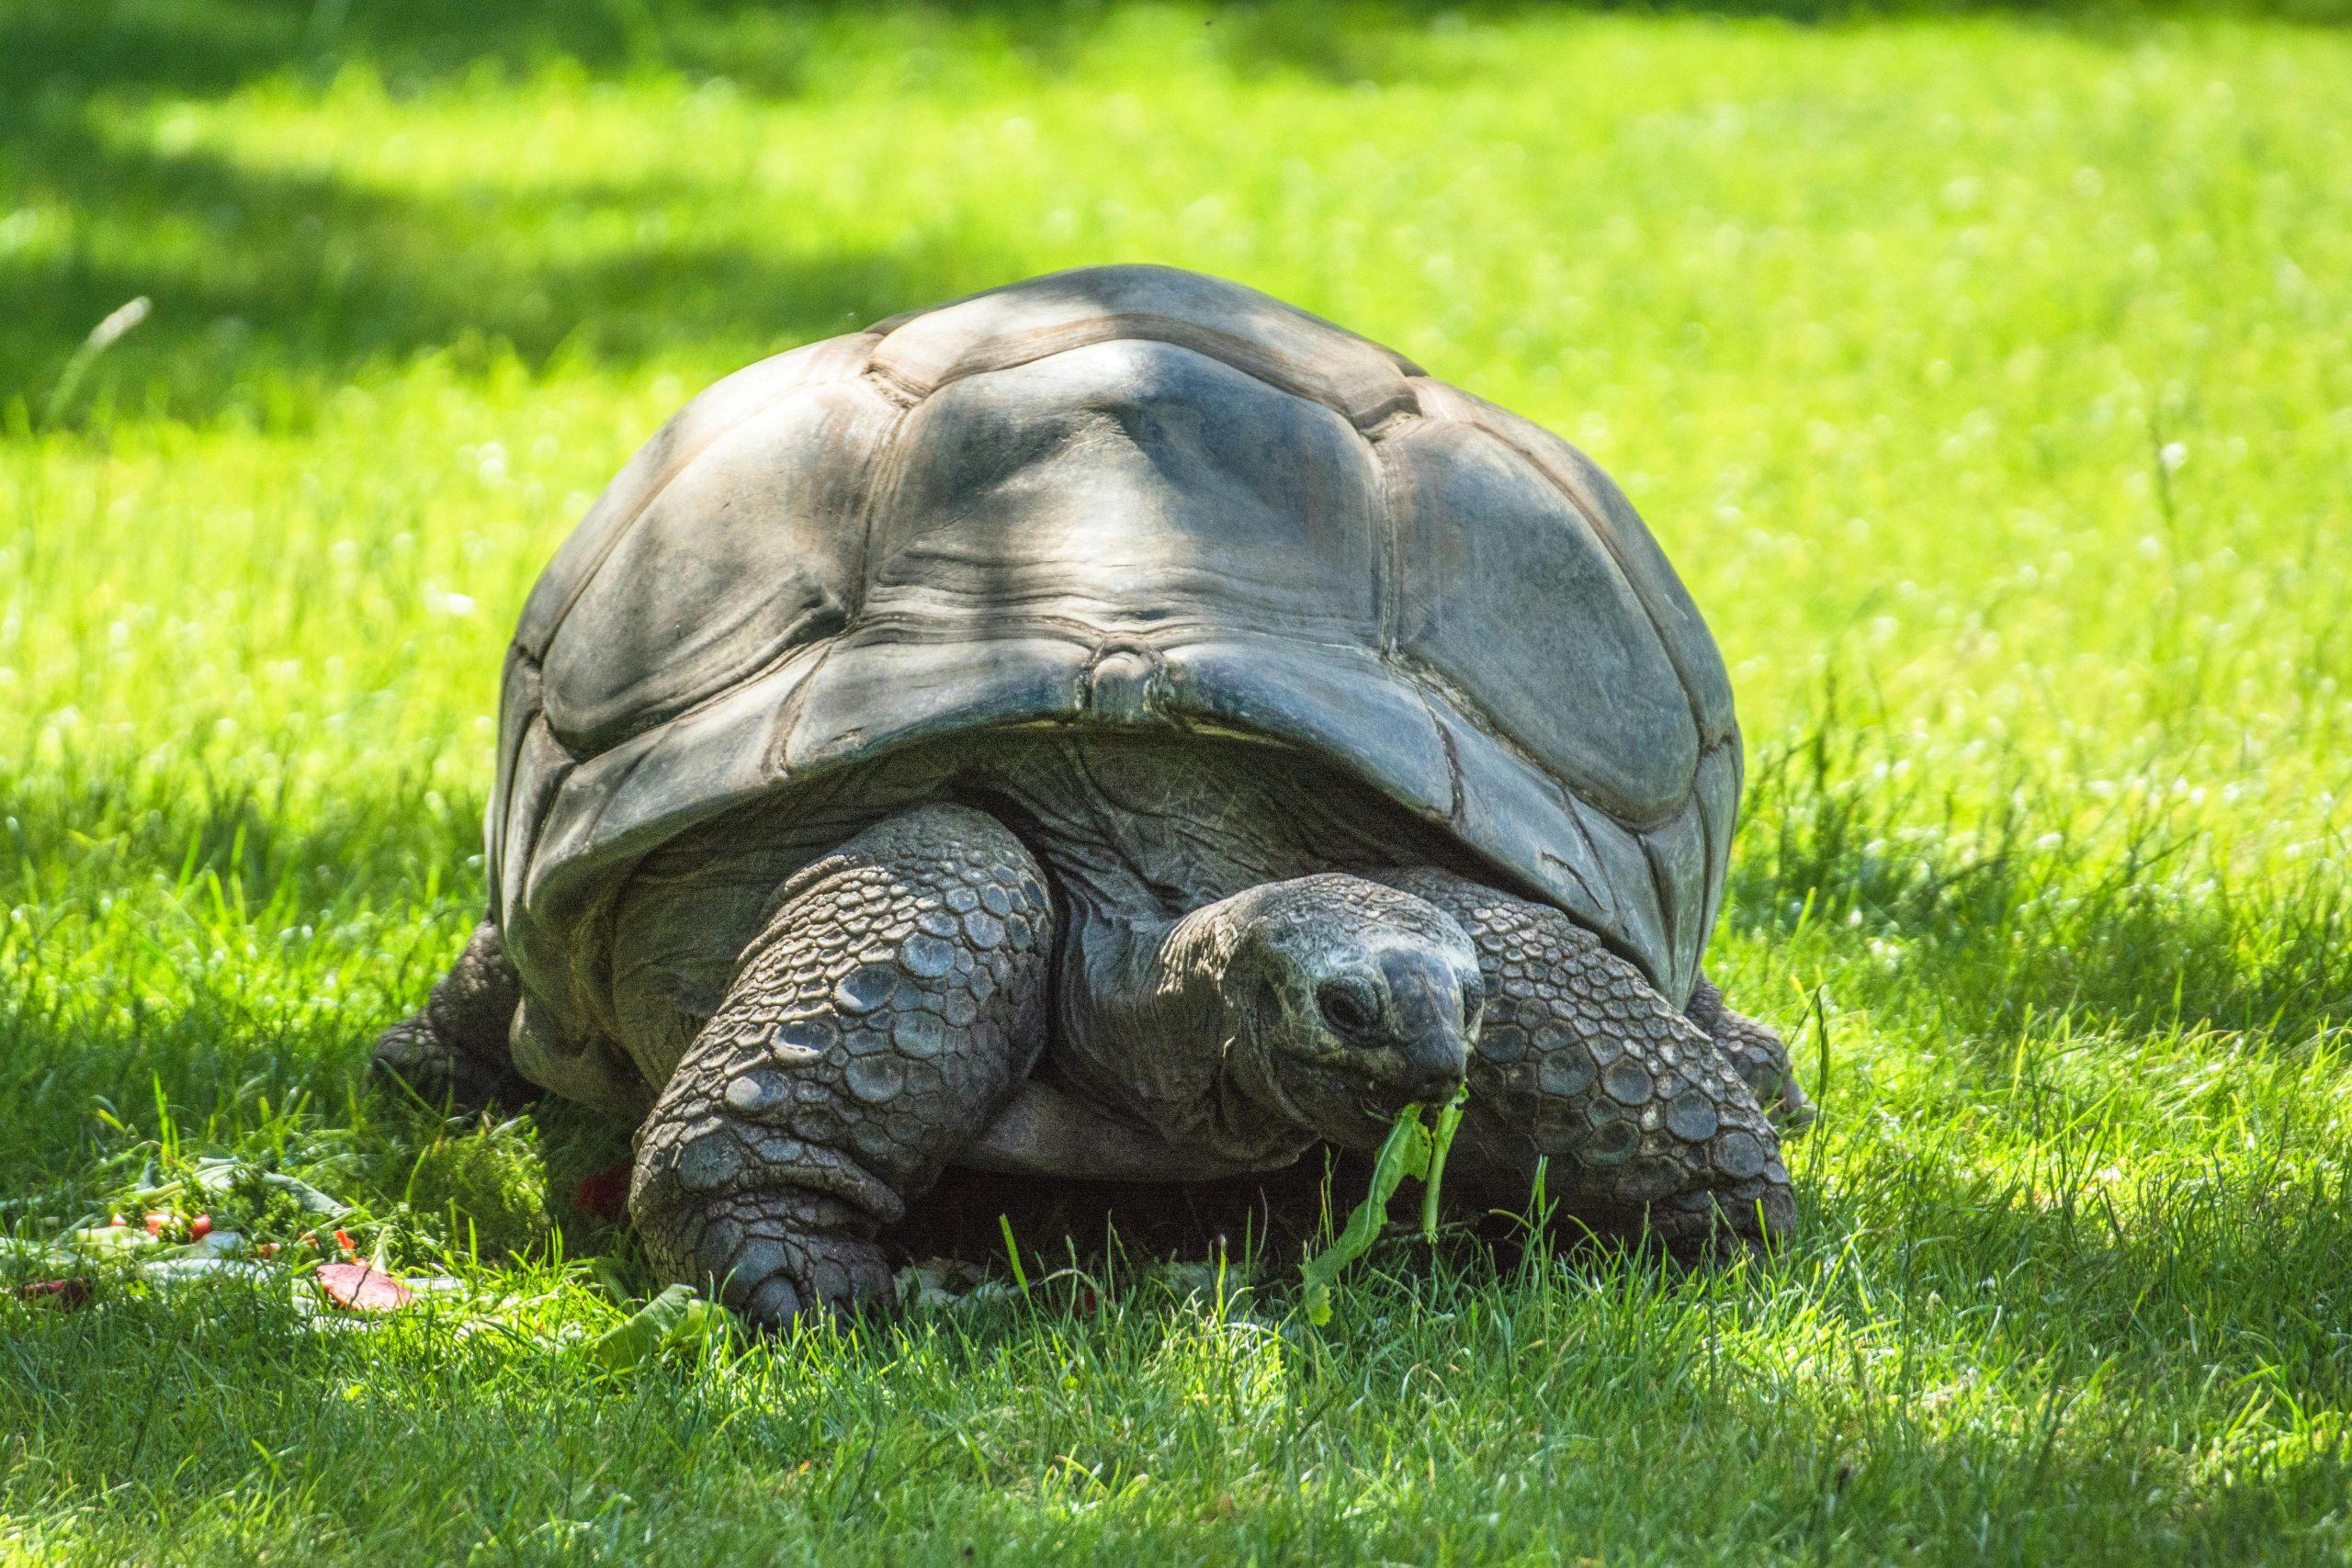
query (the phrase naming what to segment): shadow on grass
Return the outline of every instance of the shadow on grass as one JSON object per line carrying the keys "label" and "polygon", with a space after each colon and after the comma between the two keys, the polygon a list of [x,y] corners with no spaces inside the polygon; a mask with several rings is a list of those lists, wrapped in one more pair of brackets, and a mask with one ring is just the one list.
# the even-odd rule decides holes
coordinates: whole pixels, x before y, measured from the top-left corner
{"label": "shadow on grass", "polygon": [[[702,363],[740,364],[896,312],[1006,279],[1018,268],[972,235],[913,231],[899,249],[800,255],[669,232],[657,218],[694,177],[567,187],[519,197],[461,190],[442,197],[406,197],[324,176],[256,169],[206,152],[167,153],[106,133],[86,107],[51,101],[0,153],[8,182],[75,209],[84,240],[61,265],[0,266],[0,384],[17,389],[39,413],[74,352],[100,319],[136,296],[153,300],[153,315],[107,354],[66,417],[112,404],[201,419],[243,400],[277,425],[301,423],[311,402],[366,367],[447,350],[463,356],[511,352],[535,370],[560,355],[622,367],[676,352]],[[574,243],[585,228],[633,239]],[[724,207],[724,192],[703,192],[712,208]]]}
{"label": "shadow on grass", "polygon": [[[2023,1152],[1979,1118],[1917,1134],[1892,1121],[1832,1132],[1836,1145],[1793,1152],[1802,1221],[1782,1268],[1847,1332],[1881,1335],[1888,1318],[1938,1314],[1985,1364],[2023,1367],[2042,1359],[2052,1319],[2064,1320],[2074,1353],[2176,1355],[2277,1375],[2324,1405],[2352,1404],[2352,1371],[2336,1348],[2346,1280],[2336,1262],[2352,1245],[2352,1176],[2326,1158],[2324,1122],[2303,1111],[2291,1084],[2274,1089],[2256,1148],[2193,1166],[2096,1131],[2053,1127]],[[201,987],[186,1006],[42,1015],[0,1004],[0,1057],[13,1069],[0,1131],[0,1193],[15,1201],[54,1193],[52,1220],[82,1200],[93,1162],[157,1131],[156,1097],[171,1104],[182,1143],[253,1154],[262,1127],[296,1125],[353,1152],[361,1182],[338,1194],[379,1213],[399,1197],[415,1154],[453,1125],[447,1108],[418,1105],[362,1077],[361,1064],[379,1010],[295,1005],[275,1014],[242,990]],[[1264,1177],[1165,1187],[1043,1181],[950,1170],[885,1237],[898,1261],[950,1257],[1003,1275],[1008,1226],[1033,1281],[1069,1266],[1098,1280],[1166,1260],[1232,1260],[1235,1274],[1286,1294],[1304,1248],[1365,1190],[1364,1162],[1309,1160]],[[580,1180],[628,1160],[629,1127],[552,1099],[531,1108],[544,1191],[481,1191],[475,1200],[503,1216],[538,1202],[565,1231],[565,1253],[637,1258],[624,1224],[582,1214],[570,1200]],[[1524,1254],[1524,1224],[1500,1214],[1443,1243],[1436,1278],[1480,1287],[1510,1278]],[[1627,1269],[1666,1286],[1687,1271],[1661,1257],[1621,1258],[1626,1237],[1589,1237],[1565,1219],[1553,1239],[1567,1278],[1590,1281]],[[1419,1300],[1433,1260],[1417,1243],[1397,1240],[1366,1266]],[[1986,1089],[1983,1115],[2029,1122],[2035,1088]],[[470,1211],[452,1215],[450,1234],[465,1236]],[[102,1106],[130,1130],[107,1128],[94,1112]],[[2005,1302],[2032,1303],[2030,1313],[1988,1312]],[[1858,1256],[1858,1280],[1838,1258]],[[1040,1311],[1069,1304],[1049,1292]]]}
{"label": "shadow on grass", "polygon": [[[0,188],[74,209],[78,233],[65,254],[0,264],[0,395],[17,394],[38,417],[70,355],[99,320],[135,296],[153,300],[153,317],[104,358],[67,417],[113,406],[202,418],[242,401],[272,419],[300,421],[304,405],[370,362],[436,350],[507,345],[533,367],[561,352],[625,367],[675,349],[703,364],[733,363],[1035,270],[973,235],[910,224],[904,243],[865,253],[799,257],[766,248],[650,236],[582,255],[548,243],[549,229],[595,217],[608,232],[647,232],[693,176],[532,196],[404,197],[325,177],[265,173],[204,153],[160,153],[108,130],[121,114],[163,101],[212,97],[285,75],[322,83],[355,64],[377,73],[396,92],[478,72],[514,73],[555,65],[607,79],[655,72],[724,75],[748,92],[789,98],[831,60],[916,83],[967,56],[1011,60],[1023,73],[1063,69],[1115,22],[1115,6],[983,0],[876,10],[843,4],[780,8],[724,0],[633,0],[601,6],[537,0],[492,5],[441,0],[114,0],[73,6],[1,0],[0,100],[17,112],[0,140]],[[1476,0],[1439,17],[1405,6],[1359,5],[1336,27],[1327,7],[1284,1],[1205,8],[1204,33],[1233,71],[1277,69],[1346,80],[1410,77],[1423,68],[1422,34],[1457,20],[1534,15],[1547,6]],[[1989,13],[2129,29],[2146,8],[2108,4],[1900,0],[1890,6],[1831,0],[1696,0],[1650,9],[1817,20]],[[2352,17],[2352,0],[2183,3],[2180,9]]]}
{"label": "shadow on grass", "polygon": [[1733,864],[1726,921],[1786,938],[1805,924],[1834,926],[1899,949],[1903,988],[1931,998],[1946,1021],[1966,1034],[2012,1041],[2030,1019],[2067,1015],[2094,1026],[2145,1032],[2204,1028],[2266,1032],[2283,1042],[2306,1041],[2352,1021],[2352,881],[2325,857],[2311,857],[2299,873],[2261,875],[2229,865],[2198,826],[2167,802],[2125,805],[2080,831],[2048,832],[2049,824],[2077,821],[2082,803],[2019,761],[1988,820],[1921,785],[1890,786],[1876,733],[1831,719],[1815,736],[1757,759]]}
{"label": "shadow on grass", "polygon": [[[278,73],[330,73],[342,63],[365,62],[403,84],[443,79],[488,66],[519,72],[561,63],[605,76],[666,69],[727,76],[750,91],[785,97],[807,88],[814,44],[876,25],[915,51],[928,45],[1009,48],[1049,70],[1071,60],[1123,7],[1114,0],[930,0],[926,5],[826,0],[783,8],[753,0],[639,0],[584,6],[567,0],[96,0],[70,7],[12,0],[0,6],[12,44],[0,67],[0,96],[19,97],[50,83],[176,96],[222,94]],[[2012,17],[2113,28],[2166,17],[2239,16],[2337,24],[2352,18],[2346,0],[1464,0],[1441,7],[1391,1],[1204,0],[1184,8],[1198,13],[1229,63],[1239,70],[1272,65],[1350,79],[1369,62],[1356,46],[1480,21],[1589,12],[1837,24],[1944,17]]]}
{"label": "shadow on grass", "polygon": [[[188,1301],[120,1300],[91,1314],[22,1314],[0,1344],[21,1375],[0,1381],[0,1419],[21,1435],[19,1468],[107,1529],[180,1529],[187,1495],[287,1487],[275,1455],[299,1442],[300,1484],[337,1500],[339,1527],[362,1540],[441,1517],[416,1495],[480,1498],[448,1514],[469,1533],[562,1515],[576,1475],[629,1489],[635,1510],[741,1520],[776,1541],[778,1527],[859,1550],[895,1536],[870,1515],[844,1523],[836,1479],[870,1490],[877,1511],[910,1487],[982,1492],[1056,1539],[1204,1473],[1202,1502],[1229,1483],[1219,1466],[1272,1479],[1256,1510],[1340,1508],[1377,1479],[1389,1505],[1354,1518],[1351,1541],[1375,1529],[1389,1560],[1434,1560],[1427,1530],[1461,1529],[1494,1554],[1529,1532],[1604,1521],[1621,1555],[1644,1542],[1687,1552],[1691,1540],[1825,1561],[2040,1561],[2057,1529],[2133,1562],[2160,1536],[2191,1561],[2324,1519],[2343,1495],[2341,1445],[2266,1465],[2256,1442],[2290,1423],[2246,1403],[2248,1390],[2284,1385],[2312,1411],[2341,1407],[2345,1372],[2328,1362],[2325,1302],[2294,1321],[2305,1269],[2343,1242],[2340,1218],[2296,1241],[2290,1213],[2244,1191],[2220,1192],[2211,1231],[2152,1230],[2114,1249],[2050,1208],[2003,1211],[2003,1230],[1966,1221],[1980,1194],[1958,1189],[1883,1205],[1851,1249],[1828,1240],[1779,1269],[1683,1288],[1613,1263],[1527,1278],[1468,1257],[1430,1264],[1402,1246],[1374,1254],[1329,1333],[1272,1338],[1282,1300],[1268,1292],[1213,1314],[1134,1283],[1100,1299],[1067,1280],[888,1333],[781,1340],[729,1366],[650,1365],[616,1388],[560,1344],[402,1322],[367,1337],[307,1333],[277,1293],[221,1292],[204,1307],[205,1343],[192,1341]],[[1083,1452],[1088,1508],[1070,1508],[1052,1455]],[[1539,1451],[1556,1431],[1575,1445],[1556,1469]],[[139,1368],[144,1397],[122,1398],[124,1368]],[[145,1461],[169,1483],[124,1486]],[[1424,1442],[1443,1463],[1400,1462]]]}

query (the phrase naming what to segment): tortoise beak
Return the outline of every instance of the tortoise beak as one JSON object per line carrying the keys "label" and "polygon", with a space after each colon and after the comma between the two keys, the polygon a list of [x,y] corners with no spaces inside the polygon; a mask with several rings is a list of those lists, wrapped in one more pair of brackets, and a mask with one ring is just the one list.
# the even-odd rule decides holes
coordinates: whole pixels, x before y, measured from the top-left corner
{"label": "tortoise beak", "polygon": [[1474,969],[1465,979],[1441,955],[1423,949],[1398,947],[1378,953],[1370,975],[1353,975],[1325,983],[1317,993],[1325,1025],[1349,1048],[1350,1057],[1369,1082],[1369,1096],[1386,1117],[1409,1105],[1439,1106],[1453,1099],[1464,1080],[1483,1004],[1483,987]]}

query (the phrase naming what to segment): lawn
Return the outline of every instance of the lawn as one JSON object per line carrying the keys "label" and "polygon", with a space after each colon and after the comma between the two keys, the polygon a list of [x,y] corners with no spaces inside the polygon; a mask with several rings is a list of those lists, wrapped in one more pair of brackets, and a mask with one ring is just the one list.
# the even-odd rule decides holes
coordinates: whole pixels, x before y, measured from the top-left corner
{"label": "lawn", "polygon": [[[2340,16],[1918,11],[1897,17],[1595,13],[1026,8],[763,13],[664,0],[512,8],[346,0],[0,0],[0,1233],[44,1239],[212,1154],[260,1161],[348,1200],[362,1246],[455,1292],[362,1332],[298,1313],[285,1279],[162,1286],[109,1265],[84,1308],[0,1299],[0,1561],[1310,1562],[2346,1562],[2352,1547],[2352,50]],[[693,389],[750,359],[917,305],[1061,265],[1148,258],[1232,276],[1351,325],[1578,442],[1624,483],[1712,619],[1737,688],[1751,777],[1714,969],[1731,996],[1791,1033],[1825,1119],[1793,1156],[1804,1229],[1771,1260],[1696,1276],[1593,1253],[1386,1244],[1318,1334],[1292,1315],[1295,1254],[1092,1257],[1025,1235],[1023,1281],[876,1325],[742,1345],[718,1335],[608,1373],[583,1348],[650,1288],[624,1233],[566,1201],[615,1136],[579,1116],[453,1123],[364,1087],[366,1043],[419,999],[477,919],[499,655],[537,569],[628,451]],[[87,334],[134,298],[150,308],[106,347]]]}

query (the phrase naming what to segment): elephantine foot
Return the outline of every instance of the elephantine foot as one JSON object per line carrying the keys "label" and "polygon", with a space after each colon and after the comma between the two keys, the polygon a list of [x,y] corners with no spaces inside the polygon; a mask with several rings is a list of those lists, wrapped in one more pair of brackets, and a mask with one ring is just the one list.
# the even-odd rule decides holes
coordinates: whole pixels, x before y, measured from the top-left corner
{"label": "elephantine foot", "polygon": [[370,1072],[396,1080],[429,1102],[475,1106],[517,1106],[534,1098],[537,1090],[514,1072],[509,1051],[509,1032],[521,996],[521,984],[503,954],[497,928],[488,920],[480,924],[448,975],[434,987],[424,1010],[382,1032],[370,1052]]}
{"label": "elephantine foot", "polygon": [[1787,1046],[1775,1031],[1726,1007],[1720,990],[1702,976],[1694,989],[1686,1012],[1690,1021],[1709,1034],[1724,1058],[1743,1080],[1783,1138],[1800,1137],[1816,1121],[1818,1111],[1799,1084]]}
{"label": "elephantine foot", "polygon": [[882,1248],[871,1238],[872,1211],[818,1193],[786,1189],[749,1190],[713,1199],[694,1193],[691,1181],[698,1177],[695,1145],[667,1139],[653,1140],[641,1155],[632,1197],[638,1233],[655,1269],[664,1277],[695,1283],[739,1314],[762,1326],[780,1326],[816,1308],[842,1314],[889,1303],[891,1278]]}

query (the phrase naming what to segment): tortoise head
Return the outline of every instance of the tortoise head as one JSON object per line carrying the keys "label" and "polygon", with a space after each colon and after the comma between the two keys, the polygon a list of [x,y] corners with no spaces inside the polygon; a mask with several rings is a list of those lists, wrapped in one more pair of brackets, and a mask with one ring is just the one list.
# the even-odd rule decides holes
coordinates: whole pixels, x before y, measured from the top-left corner
{"label": "tortoise head", "polygon": [[1216,906],[1226,951],[1218,982],[1229,1031],[1227,1072],[1245,1096],[1319,1137],[1347,1147],[1376,1147],[1396,1113],[1408,1105],[1442,1106],[1459,1090],[1480,1025],[1486,997],[1476,951],[1458,921],[1422,898],[1352,876],[1328,873],[1262,886]]}

